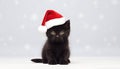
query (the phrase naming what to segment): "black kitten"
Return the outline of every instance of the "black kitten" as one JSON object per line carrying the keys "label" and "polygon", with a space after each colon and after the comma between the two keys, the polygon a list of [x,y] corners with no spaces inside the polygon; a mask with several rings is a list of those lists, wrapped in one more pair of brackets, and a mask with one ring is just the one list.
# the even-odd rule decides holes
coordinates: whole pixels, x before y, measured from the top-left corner
{"label": "black kitten", "polygon": [[70,33],[70,20],[66,21],[64,24],[57,26],[55,26],[47,30],[46,34],[48,38],[43,48],[42,53],[42,59],[32,59],[31,61],[38,63],[42,63],[55,64],[66,64],[70,63],[70,62],[69,58],[70,54],[69,46],[68,37]]}

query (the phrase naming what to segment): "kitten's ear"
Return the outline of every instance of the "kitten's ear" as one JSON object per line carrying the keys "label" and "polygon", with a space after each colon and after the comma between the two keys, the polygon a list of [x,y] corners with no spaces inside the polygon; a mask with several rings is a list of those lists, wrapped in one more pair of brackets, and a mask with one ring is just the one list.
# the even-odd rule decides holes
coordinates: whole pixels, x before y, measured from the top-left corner
{"label": "kitten's ear", "polygon": [[69,29],[70,27],[70,20],[67,20],[64,25],[65,28]]}

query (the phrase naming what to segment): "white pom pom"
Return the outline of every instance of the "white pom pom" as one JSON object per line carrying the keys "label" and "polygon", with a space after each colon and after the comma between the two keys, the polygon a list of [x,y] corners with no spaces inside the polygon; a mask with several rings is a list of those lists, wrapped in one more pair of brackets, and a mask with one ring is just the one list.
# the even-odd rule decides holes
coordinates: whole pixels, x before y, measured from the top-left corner
{"label": "white pom pom", "polygon": [[45,26],[39,26],[38,29],[40,32],[45,33],[47,31],[47,27]]}

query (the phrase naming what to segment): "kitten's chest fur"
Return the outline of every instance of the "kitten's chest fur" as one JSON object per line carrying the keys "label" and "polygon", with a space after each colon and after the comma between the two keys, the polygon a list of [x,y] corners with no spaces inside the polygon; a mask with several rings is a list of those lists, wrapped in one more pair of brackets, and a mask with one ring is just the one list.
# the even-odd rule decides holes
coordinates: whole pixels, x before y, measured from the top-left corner
{"label": "kitten's chest fur", "polygon": [[67,46],[68,48],[68,39],[66,42],[62,43],[57,43],[59,44],[53,43],[48,43],[48,47],[49,45],[48,50],[52,51],[53,54],[56,58],[61,56],[61,53],[62,55],[67,48],[68,50]]}

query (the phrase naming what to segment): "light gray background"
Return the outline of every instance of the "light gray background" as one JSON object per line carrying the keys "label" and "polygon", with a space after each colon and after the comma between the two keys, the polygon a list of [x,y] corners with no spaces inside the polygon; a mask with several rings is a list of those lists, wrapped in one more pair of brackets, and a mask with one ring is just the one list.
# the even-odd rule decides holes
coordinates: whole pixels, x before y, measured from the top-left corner
{"label": "light gray background", "polygon": [[38,27],[41,23],[46,10],[49,9],[53,9],[57,11],[66,17],[66,18],[71,20],[71,27],[70,44],[71,52],[72,56],[120,56],[120,0],[0,0],[0,57],[36,57],[41,56],[41,50],[46,39],[45,34],[38,32]]}

